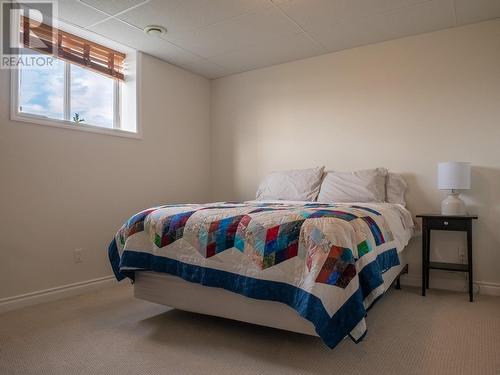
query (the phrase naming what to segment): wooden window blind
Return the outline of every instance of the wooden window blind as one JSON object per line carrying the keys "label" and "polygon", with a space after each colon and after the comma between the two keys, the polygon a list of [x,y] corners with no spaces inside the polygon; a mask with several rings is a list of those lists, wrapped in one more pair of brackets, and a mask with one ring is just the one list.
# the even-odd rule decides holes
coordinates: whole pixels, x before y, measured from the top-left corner
{"label": "wooden window blind", "polygon": [[29,48],[44,53],[51,53],[56,57],[92,70],[118,80],[124,80],[124,76],[123,72],[126,55],[122,53],[101,45],[45,24],[40,24],[29,19],[23,16],[21,19],[21,37],[24,47]]}

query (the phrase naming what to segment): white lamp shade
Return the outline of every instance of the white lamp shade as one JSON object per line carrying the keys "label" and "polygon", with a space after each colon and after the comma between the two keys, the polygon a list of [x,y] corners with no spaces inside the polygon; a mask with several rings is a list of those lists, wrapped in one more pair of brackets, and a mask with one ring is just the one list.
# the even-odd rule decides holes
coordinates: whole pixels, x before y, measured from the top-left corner
{"label": "white lamp shade", "polygon": [[466,162],[442,162],[438,164],[438,188],[441,190],[463,190],[471,188],[471,167],[470,163]]}

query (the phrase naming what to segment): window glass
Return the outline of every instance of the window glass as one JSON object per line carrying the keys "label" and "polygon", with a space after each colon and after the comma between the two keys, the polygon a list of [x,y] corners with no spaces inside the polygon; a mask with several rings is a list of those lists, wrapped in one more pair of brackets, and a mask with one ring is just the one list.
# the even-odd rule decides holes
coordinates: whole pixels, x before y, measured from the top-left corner
{"label": "window glass", "polygon": [[70,64],[70,121],[99,126],[113,129],[114,87],[115,83],[113,79],[86,69],[76,65]]}
{"label": "window glass", "polygon": [[19,107],[20,112],[57,119],[64,120],[64,62],[54,58],[52,66],[32,67],[21,67],[20,74]]}

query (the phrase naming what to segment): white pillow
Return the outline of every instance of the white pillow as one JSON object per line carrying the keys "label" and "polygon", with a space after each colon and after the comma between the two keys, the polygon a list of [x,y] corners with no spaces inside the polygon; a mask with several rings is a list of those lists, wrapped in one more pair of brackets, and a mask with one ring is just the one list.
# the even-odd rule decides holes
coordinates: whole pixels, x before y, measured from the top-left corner
{"label": "white pillow", "polygon": [[386,198],[387,202],[400,204],[406,206],[405,196],[408,186],[406,182],[403,177],[395,173],[389,172],[387,176],[386,187]]}
{"label": "white pillow", "polygon": [[372,169],[350,172],[327,172],[322,182],[319,195],[317,201],[324,203],[357,202],[384,202],[386,198],[386,185],[387,169],[383,168]]}
{"label": "white pillow", "polygon": [[256,200],[286,200],[309,201],[314,201],[318,194],[324,167],[317,167],[309,169],[280,171],[272,172],[261,182],[256,194]]}

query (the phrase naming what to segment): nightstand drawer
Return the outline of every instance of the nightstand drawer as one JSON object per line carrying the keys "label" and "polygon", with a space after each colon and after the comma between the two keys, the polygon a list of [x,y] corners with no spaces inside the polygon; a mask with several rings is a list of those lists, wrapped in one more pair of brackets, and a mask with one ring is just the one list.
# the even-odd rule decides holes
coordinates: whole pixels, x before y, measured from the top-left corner
{"label": "nightstand drawer", "polygon": [[435,218],[428,218],[427,223],[429,229],[434,230],[438,230],[461,231],[466,231],[468,227],[468,220],[457,219]]}

